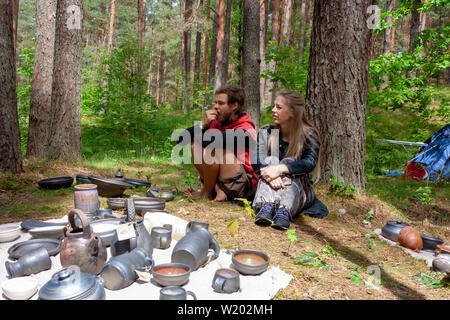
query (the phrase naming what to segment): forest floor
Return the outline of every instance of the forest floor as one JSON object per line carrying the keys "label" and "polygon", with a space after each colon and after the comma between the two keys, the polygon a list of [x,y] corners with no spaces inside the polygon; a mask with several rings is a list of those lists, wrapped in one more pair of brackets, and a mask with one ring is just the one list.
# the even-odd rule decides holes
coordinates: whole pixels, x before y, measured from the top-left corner
{"label": "forest floor", "polygon": [[[386,177],[370,178],[366,195],[356,195],[351,198],[342,197],[329,193],[326,185],[317,186],[318,197],[329,207],[330,214],[325,219],[316,219],[305,216],[297,217],[289,228],[295,230],[296,241],[291,242],[286,233],[269,227],[261,227],[254,224],[253,219],[242,206],[229,203],[214,203],[206,200],[190,201],[180,194],[172,201],[167,203],[165,210],[188,221],[194,220],[209,222],[211,231],[223,249],[247,248],[264,251],[270,256],[271,264],[294,276],[288,287],[279,291],[275,298],[284,300],[333,299],[345,300],[368,299],[450,299],[449,280],[441,273],[432,272],[423,260],[417,260],[399,248],[390,245],[373,234],[376,228],[381,229],[388,220],[400,220],[410,223],[422,234],[443,238],[447,245],[450,240],[450,205],[448,184],[433,187],[433,205],[424,205],[408,196],[408,188],[413,191],[426,182],[403,182],[396,178]],[[73,206],[73,188],[54,190],[38,189],[37,182],[43,178],[69,175],[74,176],[79,173],[91,174],[112,178],[119,167],[126,177],[145,180],[151,176],[152,187],[166,188],[176,186],[181,192],[188,178],[193,179],[197,176],[192,166],[178,165],[163,161],[139,162],[86,162],[78,164],[24,160],[24,172],[19,175],[0,174],[0,223],[5,223],[33,219],[43,220],[66,215]],[[371,276],[368,272],[374,264],[381,269],[381,285],[377,288],[370,287]],[[124,196],[145,196],[145,188],[127,189]],[[237,233],[232,237],[227,226],[232,220],[240,217]],[[303,265],[298,257],[311,258],[309,265]],[[101,207],[107,207],[105,198],[100,196]]]}

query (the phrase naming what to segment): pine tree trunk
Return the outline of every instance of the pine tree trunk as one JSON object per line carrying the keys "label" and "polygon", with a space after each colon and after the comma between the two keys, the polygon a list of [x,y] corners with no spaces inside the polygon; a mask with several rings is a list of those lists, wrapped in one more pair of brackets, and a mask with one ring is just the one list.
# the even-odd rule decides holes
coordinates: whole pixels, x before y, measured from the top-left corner
{"label": "pine tree trunk", "polygon": [[17,46],[17,34],[18,24],[19,6],[19,0],[12,0],[12,5],[13,25],[13,34],[14,48],[14,52],[16,52]]}
{"label": "pine tree trunk", "polygon": [[22,163],[20,134],[18,120],[16,88],[16,70],[15,59],[12,5],[11,0],[4,0],[0,2],[0,97],[0,168],[6,172],[17,173],[22,171]]}
{"label": "pine tree trunk", "polygon": [[223,56],[223,66],[225,77],[225,83],[227,83],[228,76],[229,62],[229,55],[230,39],[231,29],[232,7],[232,0],[227,0],[227,3],[225,19],[224,41]]}
{"label": "pine tree trunk", "polygon": [[[194,79],[195,85],[198,89],[200,87],[199,85],[200,75],[201,69],[200,71],[201,49],[201,32],[197,30],[196,35],[195,49],[194,70]],[[203,8],[203,0],[200,0],[200,8]]]}
{"label": "pine tree trunk", "polygon": [[294,42],[296,31],[296,23],[298,7],[298,3],[297,5],[298,0],[291,0],[293,1],[292,6],[292,14],[290,30],[289,41],[289,47],[293,49],[294,47]]}
{"label": "pine tree trunk", "polygon": [[307,2],[310,0],[301,0],[301,8],[300,12],[301,16],[301,19],[299,27],[299,32],[300,36],[299,37],[298,46],[300,50],[301,54],[299,55],[302,56],[304,51],[303,45],[303,41],[300,41],[300,39],[303,39],[303,34],[306,33],[306,8]]}
{"label": "pine tree trunk", "polygon": [[140,75],[143,75],[144,71],[143,55],[144,49],[144,37],[146,22],[146,0],[138,0],[137,7],[138,5],[138,26],[137,30],[138,34],[138,59],[139,57],[138,64],[138,70]]}
{"label": "pine tree trunk", "polygon": [[82,161],[81,132],[81,100],[82,78],[81,68],[82,46],[82,11],[83,5],[82,0],[59,0],[57,5],[55,41],[53,81],[51,105],[52,105],[52,117],[49,129],[49,142],[46,157],[49,159],[60,159]]}
{"label": "pine tree trunk", "polygon": [[283,11],[283,15],[282,34],[280,38],[280,44],[283,46],[288,46],[289,42],[290,30],[291,24],[292,4],[292,0],[284,0]]}
{"label": "pine tree trunk", "polygon": [[[183,110],[186,111],[190,110],[190,104],[191,90],[190,86],[191,58],[191,33],[190,28],[184,30],[184,81],[183,104]],[[185,9],[184,16],[185,26],[187,26],[191,18],[192,12],[192,0],[185,0]]]}
{"label": "pine tree trunk", "polygon": [[[392,34],[395,33],[394,26],[390,28],[385,30],[385,33],[383,45],[383,54],[387,54],[393,50],[392,41]],[[386,0],[385,8],[387,11],[391,11],[395,6],[395,0]],[[388,23],[392,21],[392,16],[391,18],[390,16],[386,18],[386,23]]]}
{"label": "pine tree trunk", "polygon": [[[209,44],[209,31],[208,29],[205,33],[204,47],[203,74],[203,87],[205,90],[207,83],[208,70]],[[210,0],[207,0],[206,7],[206,18],[209,23],[210,20]]]}
{"label": "pine tree trunk", "polygon": [[417,8],[421,5],[420,0],[412,0],[412,12],[410,24],[410,31],[409,48],[408,52],[410,55],[414,52],[413,47],[416,36],[419,32],[420,28],[420,14],[417,10]]}
{"label": "pine tree trunk", "polygon": [[[333,176],[363,192],[365,188],[366,120],[366,106],[369,76],[368,78],[371,35],[371,30],[367,28],[366,22],[369,17],[365,10],[371,5],[373,0],[365,0],[357,2],[353,0],[342,0],[338,2],[332,2],[325,0],[315,0],[311,41],[307,90],[306,103],[309,116],[320,132],[322,143],[321,170],[323,180],[328,181]],[[346,23],[342,23],[342,17],[346,17]]]}
{"label": "pine tree trunk", "polygon": [[156,79],[156,95],[155,93],[156,99],[156,106],[160,107],[159,106],[160,100],[160,70],[161,66],[162,50],[162,46],[161,44],[159,50],[158,61]]}
{"label": "pine tree trunk", "polygon": [[[259,38],[260,44],[260,74],[263,74],[266,66],[265,58],[266,32],[266,6],[267,0],[260,0],[260,34]],[[266,101],[267,99],[265,95],[265,91],[266,79],[261,77],[260,80],[260,94],[261,110],[265,109],[266,105]]]}
{"label": "pine tree trunk", "polygon": [[[211,49],[209,70],[208,83],[208,87],[210,88],[214,88],[213,80],[214,82],[216,78],[216,70],[215,66],[216,66],[217,45],[218,31],[219,9],[220,1],[215,1],[215,8],[214,12],[213,28],[211,44]],[[210,105],[212,101],[212,95],[210,95],[207,100],[206,98],[207,105]]]}
{"label": "pine tree trunk", "polygon": [[302,52],[303,54],[305,50],[307,50],[309,34],[311,29],[311,18],[314,6],[314,4],[313,0],[307,0],[306,4],[305,21],[305,29],[303,35],[303,42],[302,46],[303,50]]}
{"label": "pine tree trunk", "polygon": [[[273,4],[272,19],[271,39],[276,45],[279,41],[280,18],[280,0],[274,0]],[[273,104],[274,96],[273,92],[269,92],[275,87],[275,83],[269,80],[266,83],[265,91],[265,95],[270,99],[270,104]],[[276,67],[275,61],[271,60],[268,65],[268,69],[270,72],[274,72]]]}
{"label": "pine tree trunk", "polygon": [[242,83],[246,93],[244,110],[249,113],[255,124],[256,130],[257,132],[259,128],[260,114],[259,74],[259,32],[260,25],[259,24],[259,1],[249,0],[244,0],[243,39],[243,76]]}
{"label": "pine tree trunk", "polygon": [[108,41],[107,52],[109,54],[111,53],[112,47],[114,30],[115,12],[115,1],[117,0],[111,0],[110,5],[109,25]]}
{"label": "pine tree trunk", "polygon": [[214,88],[215,90],[226,83],[226,76],[223,69],[223,59],[224,39],[225,17],[225,9],[226,5],[225,0],[216,0],[219,4],[218,18],[217,37],[217,48],[215,66],[216,71],[215,72],[215,84]]}
{"label": "pine tree trunk", "polygon": [[36,0],[36,30],[35,57],[31,89],[28,140],[27,149],[27,157],[34,157],[45,158],[46,154],[49,130],[53,113],[51,105],[53,73],[55,34],[55,29],[57,0]]}

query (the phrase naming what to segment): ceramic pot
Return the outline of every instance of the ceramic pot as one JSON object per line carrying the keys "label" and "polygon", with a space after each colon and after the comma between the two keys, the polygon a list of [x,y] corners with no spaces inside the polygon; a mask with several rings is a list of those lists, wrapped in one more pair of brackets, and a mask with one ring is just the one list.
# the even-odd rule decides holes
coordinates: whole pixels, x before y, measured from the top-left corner
{"label": "ceramic pot", "polygon": [[408,248],[416,252],[420,252],[423,246],[423,242],[419,232],[417,230],[410,226],[403,228],[400,232],[398,236],[398,243],[402,246],[406,248]]}
{"label": "ceramic pot", "polygon": [[[107,251],[100,237],[97,236],[93,231],[83,211],[76,209],[70,211],[68,216],[69,222],[69,228],[65,230],[63,242],[60,254],[61,265],[64,267],[68,267],[72,265],[79,266],[81,271],[87,273],[95,275],[100,272],[107,258]],[[82,228],[78,228],[75,224],[75,215],[81,220]]]}
{"label": "ceramic pot", "polygon": [[431,252],[435,252],[437,245],[441,245],[445,242],[442,239],[429,236],[425,235],[421,235],[422,240],[423,242],[423,246],[422,250],[424,251]]}
{"label": "ceramic pot", "polygon": [[152,239],[150,235],[145,226],[143,220],[136,222],[136,219],[133,199],[127,199],[127,222],[133,222],[133,226],[135,230],[135,237],[128,239],[123,240],[119,240],[116,232],[111,242],[111,255],[114,257],[131,251],[136,248],[141,248],[145,249],[148,253],[151,258],[153,251]]}
{"label": "ceramic pot", "polygon": [[230,293],[237,292],[240,288],[240,281],[239,274],[236,270],[229,268],[221,268],[216,271],[212,281],[212,288],[216,291],[220,293]]}
{"label": "ceramic pot", "polygon": [[198,224],[193,223],[189,227],[189,223],[187,229],[189,230],[183,238],[177,243],[172,252],[171,261],[174,262],[183,263],[191,267],[192,272],[196,270],[201,266],[208,262],[208,255],[209,249],[214,249],[214,254],[209,259],[209,261],[216,259],[220,252],[220,247],[212,234],[205,227]]}
{"label": "ceramic pot", "polygon": [[138,277],[135,271],[136,269],[151,268],[154,263],[147,251],[142,248],[135,248],[130,252],[110,259],[105,265],[101,272],[101,276],[104,280],[106,289],[117,290],[127,287],[137,280]]}
{"label": "ceramic pot", "polygon": [[39,290],[39,300],[104,300],[105,298],[104,282],[102,278],[97,276],[81,272],[79,267],[75,266],[71,266],[53,274],[52,278]]}
{"label": "ceramic pot", "polygon": [[75,186],[74,197],[74,208],[82,211],[87,214],[92,214],[96,213],[96,212],[99,207],[99,201],[98,196],[97,185],[93,184],[82,184]]}
{"label": "ceramic pot", "polygon": [[15,262],[6,261],[5,263],[6,269],[11,279],[12,278],[19,277],[29,275],[36,274],[40,272],[51,268],[52,263],[47,250],[43,247],[39,247],[28,252],[22,256]]}
{"label": "ceramic pot", "polygon": [[392,221],[388,221],[382,229],[382,235],[386,238],[392,241],[397,242],[398,240],[398,235],[401,230],[405,227],[410,226],[407,223],[399,221],[394,221],[390,220]]}
{"label": "ceramic pot", "polygon": [[160,291],[160,300],[187,300],[187,296],[190,295],[194,300],[198,300],[197,299],[196,295],[192,292],[191,291],[187,291],[183,288],[178,286],[169,286],[162,288]]}
{"label": "ceramic pot", "polygon": [[167,228],[161,227],[154,227],[153,229],[152,227],[151,235],[153,248],[164,249],[166,249],[170,247],[171,243],[171,230]]}

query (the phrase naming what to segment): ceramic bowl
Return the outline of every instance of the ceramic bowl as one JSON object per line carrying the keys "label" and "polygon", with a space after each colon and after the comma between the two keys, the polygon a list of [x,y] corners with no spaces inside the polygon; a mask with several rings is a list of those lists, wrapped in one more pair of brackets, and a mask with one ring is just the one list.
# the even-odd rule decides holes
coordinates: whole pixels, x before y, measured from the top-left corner
{"label": "ceramic bowl", "polygon": [[6,224],[4,225],[0,225],[0,242],[10,242],[15,240],[20,237],[21,231],[21,226],[18,224]]}
{"label": "ceramic bowl", "polygon": [[173,192],[168,190],[164,190],[152,188],[149,188],[146,193],[147,197],[152,197],[167,200],[165,201],[170,201],[174,200],[175,196]]}
{"label": "ceramic bowl", "polygon": [[64,230],[65,226],[48,226],[46,227],[40,227],[31,229],[28,231],[33,238],[49,238],[56,239],[63,238],[64,236]]}
{"label": "ceramic bowl", "polygon": [[40,188],[47,189],[55,189],[66,188],[70,187],[73,183],[74,179],[70,176],[61,176],[63,177],[58,177],[43,179],[38,181],[38,184]]}
{"label": "ceramic bowl", "polygon": [[38,287],[38,279],[28,276],[26,277],[21,277],[9,279],[2,283],[2,289],[4,294],[8,299],[15,300],[27,300],[31,298],[37,291]]}
{"label": "ceramic bowl", "polygon": [[154,267],[152,271],[153,278],[159,285],[164,286],[180,286],[184,284],[188,281],[191,272],[191,268],[188,265],[180,263],[169,263],[165,264],[161,264]]}
{"label": "ceramic bowl", "polygon": [[246,275],[257,275],[262,273],[266,271],[268,267],[270,260],[269,256],[263,252],[254,250],[247,249],[238,250],[232,253],[232,262],[236,270],[240,273]]}

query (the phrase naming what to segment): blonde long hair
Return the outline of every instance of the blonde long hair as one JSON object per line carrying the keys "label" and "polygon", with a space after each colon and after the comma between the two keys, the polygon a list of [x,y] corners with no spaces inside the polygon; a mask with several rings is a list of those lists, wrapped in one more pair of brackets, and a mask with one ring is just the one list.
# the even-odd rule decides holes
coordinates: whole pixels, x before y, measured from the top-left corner
{"label": "blonde long hair", "polygon": [[[321,144],[319,132],[308,119],[305,107],[305,101],[302,94],[291,90],[283,89],[277,92],[277,97],[282,96],[286,101],[289,107],[293,108],[294,116],[290,125],[289,140],[289,144],[287,152],[285,156],[300,159],[303,147],[306,142],[307,137],[314,136],[318,141],[319,145]],[[312,182],[315,183],[320,179],[320,162],[321,148],[319,147],[319,151],[318,160],[316,166],[310,174]],[[270,153],[272,142],[276,138],[273,130],[268,141],[268,149]],[[275,129],[280,129],[279,125],[275,125]]]}

